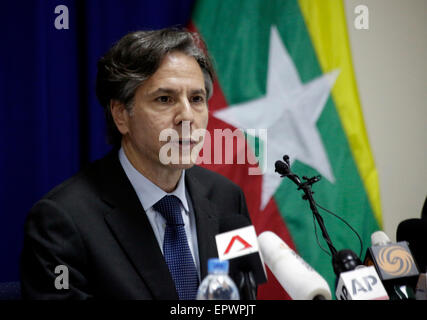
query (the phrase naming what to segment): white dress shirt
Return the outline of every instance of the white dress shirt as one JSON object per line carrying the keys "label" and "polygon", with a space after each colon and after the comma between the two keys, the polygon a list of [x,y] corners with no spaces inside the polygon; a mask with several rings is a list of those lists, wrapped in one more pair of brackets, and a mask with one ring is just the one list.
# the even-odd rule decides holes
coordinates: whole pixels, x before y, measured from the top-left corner
{"label": "white dress shirt", "polygon": [[163,243],[166,225],[166,221],[158,211],[154,210],[153,205],[165,196],[168,195],[174,195],[181,200],[181,212],[188,243],[200,280],[200,269],[198,253],[197,235],[194,212],[189,209],[189,204],[186,196],[185,179],[185,170],[183,170],[180,179],[176,188],[173,192],[167,193],[160,188],[135,169],[128,159],[123,149],[120,147],[119,154],[119,160],[139,199],[141,204],[145,211],[155,235],[160,248],[163,254]]}

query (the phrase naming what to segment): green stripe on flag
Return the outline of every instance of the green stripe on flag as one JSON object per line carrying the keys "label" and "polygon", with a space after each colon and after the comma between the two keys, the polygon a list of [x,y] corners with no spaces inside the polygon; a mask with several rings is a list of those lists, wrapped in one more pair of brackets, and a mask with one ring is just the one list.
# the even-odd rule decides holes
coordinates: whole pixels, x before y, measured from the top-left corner
{"label": "green stripe on flag", "polygon": [[214,1],[197,1],[193,17],[193,21],[207,44],[208,49],[213,58],[220,84],[227,101],[230,105],[243,101],[250,100],[265,94],[265,80],[267,71],[268,51],[270,28],[269,18],[273,9],[271,1],[257,1],[236,0]]}
{"label": "green stripe on flag", "polygon": [[[361,235],[365,251],[370,242],[370,234],[379,228],[378,224],[374,217],[363,183],[359,175],[351,152],[332,98],[330,97],[317,124],[336,179],[334,185],[325,179],[313,186],[315,200],[347,221]],[[313,220],[307,203],[301,199],[293,184],[287,181],[276,191],[275,198],[294,240],[297,250],[306,260],[328,280],[329,284],[333,288],[335,276],[332,269],[331,258],[319,250],[313,230]],[[286,47],[299,72],[302,82],[306,82],[323,75],[298,5],[297,1],[287,1],[278,3],[276,21]],[[357,237],[340,221],[319,209],[320,213],[324,218],[326,227],[334,245],[338,250],[347,248],[359,253],[360,245]],[[305,175],[310,177],[319,173],[299,162],[293,165],[292,170],[301,176]],[[318,236],[321,241],[322,247],[329,251],[328,247],[321,237],[320,229],[318,227]]]}

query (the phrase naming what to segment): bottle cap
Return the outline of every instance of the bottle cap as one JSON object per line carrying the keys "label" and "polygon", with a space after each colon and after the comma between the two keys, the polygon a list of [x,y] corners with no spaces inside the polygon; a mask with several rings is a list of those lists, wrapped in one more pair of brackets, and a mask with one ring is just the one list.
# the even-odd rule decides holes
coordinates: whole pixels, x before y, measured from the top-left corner
{"label": "bottle cap", "polygon": [[228,260],[224,260],[222,261],[217,258],[210,258],[208,261],[208,273],[228,273],[229,267],[229,262]]}

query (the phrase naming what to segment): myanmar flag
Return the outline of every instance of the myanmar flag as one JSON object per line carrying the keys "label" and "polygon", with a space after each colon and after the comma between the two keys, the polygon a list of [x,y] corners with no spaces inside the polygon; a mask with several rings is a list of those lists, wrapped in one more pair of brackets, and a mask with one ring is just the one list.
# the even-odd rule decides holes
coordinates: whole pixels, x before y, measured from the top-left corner
{"label": "myanmar flag", "polygon": [[[252,220],[258,234],[266,230],[275,232],[329,282],[331,293],[335,291],[335,279],[329,250],[313,217],[308,202],[302,199],[302,194],[290,180],[281,178],[274,170],[274,162],[289,154],[292,171],[302,177],[322,176],[321,180],[312,186],[315,201],[348,222],[362,238],[363,250],[356,234],[343,222],[329,213],[319,209],[333,244],[337,250],[351,249],[363,258],[370,241],[370,235],[381,227],[381,213],[377,173],[367,138],[353,70],[343,3],[339,0],[198,0],[195,6],[190,27],[202,36],[213,59],[217,75],[213,96],[209,102],[210,116],[208,128],[213,142],[204,148],[202,165],[226,176],[241,186],[245,194]],[[259,286],[259,299],[285,299],[289,298],[269,271],[269,283]],[[219,145],[217,139],[227,130],[234,135],[233,146]],[[243,153],[246,161],[238,157]],[[232,156],[226,154],[233,151]]]}

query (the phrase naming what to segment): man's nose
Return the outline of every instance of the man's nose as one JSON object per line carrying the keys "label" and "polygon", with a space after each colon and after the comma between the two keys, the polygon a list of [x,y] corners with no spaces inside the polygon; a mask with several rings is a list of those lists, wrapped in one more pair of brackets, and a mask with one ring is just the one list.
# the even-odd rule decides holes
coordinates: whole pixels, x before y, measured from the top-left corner
{"label": "man's nose", "polygon": [[179,124],[184,121],[186,121],[193,122],[194,118],[194,116],[193,109],[189,100],[185,96],[185,98],[180,99],[180,102],[178,106],[177,114],[175,120],[175,124]]}

